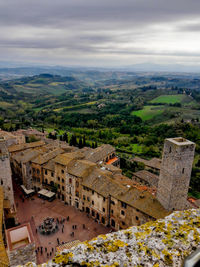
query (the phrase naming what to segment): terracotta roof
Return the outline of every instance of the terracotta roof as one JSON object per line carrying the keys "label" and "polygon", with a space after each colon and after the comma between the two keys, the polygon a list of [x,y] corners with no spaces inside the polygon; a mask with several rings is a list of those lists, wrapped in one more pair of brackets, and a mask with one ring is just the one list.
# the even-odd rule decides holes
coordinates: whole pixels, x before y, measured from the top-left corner
{"label": "terracotta roof", "polygon": [[142,191],[135,187],[130,187],[127,191],[123,193],[118,195],[117,198],[118,199],[125,203],[126,203],[131,206],[154,218],[156,219],[163,218],[169,214],[155,197],[147,191]]}
{"label": "terracotta roof", "polygon": [[21,163],[25,163],[33,159],[38,156],[41,152],[40,152],[36,150],[30,149],[28,149],[24,151],[21,151],[12,156],[13,159],[20,163],[21,161]]}
{"label": "terracotta roof", "polygon": [[161,159],[157,158],[153,158],[150,160],[146,160],[138,157],[134,157],[136,158],[133,158],[133,162],[134,161],[142,163],[147,166],[150,167],[158,169],[162,168],[161,167]]}
{"label": "terracotta roof", "polygon": [[95,168],[96,164],[90,161],[84,160],[78,160],[74,162],[72,163],[74,164],[70,164],[70,166],[68,168],[68,173],[78,177],[85,177],[89,175],[90,171],[94,168]]}
{"label": "terracotta roof", "polygon": [[134,180],[134,176],[135,176],[149,183],[150,186],[154,186],[157,187],[159,179],[160,178],[156,175],[146,170],[143,170],[133,173],[133,178]]}
{"label": "terracotta roof", "polygon": [[9,262],[8,258],[4,244],[2,233],[3,228],[2,230],[3,221],[2,223],[3,217],[3,206],[4,200],[3,187],[0,186],[0,266],[5,267],[5,266],[9,266]]}
{"label": "terracotta roof", "polygon": [[43,167],[43,168],[51,171],[55,171],[55,163],[54,159],[50,160],[49,159],[48,163],[44,164]]}
{"label": "terracotta roof", "polygon": [[96,169],[92,171],[92,173],[83,180],[82,185],[87,187],[93,190],[101,195],[105,197],[107,197],[110,195],[112,195],[117,196],[119,193],[124,191],[124,188],[117,183],[109,177],[102,172],[101,170],[97,169]]}
{"label": "terracotta roof", "polygon": [[113,158],[107,161],[109,162],[105,163],[108,164],[108,165],[113,163],[117,161],[118,161],[119,158],[117,157],[115,157]]}
{"label": "terracotta roof", "polygon": [[60,164],[64,166],[68,166],[69,163],[73,160],[84,158],[84,155],[80,152],[73,152],[71,153],[63,153],[62,155],[58,155],[55,159],[54,161],[56,161],[54,162]]}
{"label": "terracotta roof", "polygon": [[97,149],[92,149],[90,152],[88,149],[88,153],[85,155],[87,160],[89,160],[96,163],[102,161],[103,161],[104,158],[111,153],[114,153],[115,152],[115,148],[112,146],[108,144],[103,144],[105,145],[100,145],[102,146],[95,148]]}
{"label": "terracotta roof", "polygon": [[34,142],[22,144],[13,145],[8,148],[9,152],[16,152],[18,151],[27,149],[41,146],[45,145],[45,142],[41,141],[36,141],[38,142]]}
{"label": "terracotta roof", "polygon": [[115,179],[115,175],[113,178],[109,177],[103,173],[98,169],[93,171],[90,175],[84,179],[82,185],[87,187],[93,190],[101,195],[105,197],[111,196],[131,206],[152,217],[156,219],[164,217],[169,214],[162,206],[154,196],[148,191],[148,187],[144,186],[139,186],[133,185],[133,183],[130,179],[130,185],[128,182],[129,179],[126,177],[124,177],[124,184],[119,179]]}
{"label": "terracotta roof", "polygon": [[63,153],[65,152],[61,149],[59,148],[57,149],[56,149],[47,153],[39,155],[39,156],[35,158],[30,162],[37,164],[42,165],[46,163],[50,160],[54,158],[58,155],[62,153]]}

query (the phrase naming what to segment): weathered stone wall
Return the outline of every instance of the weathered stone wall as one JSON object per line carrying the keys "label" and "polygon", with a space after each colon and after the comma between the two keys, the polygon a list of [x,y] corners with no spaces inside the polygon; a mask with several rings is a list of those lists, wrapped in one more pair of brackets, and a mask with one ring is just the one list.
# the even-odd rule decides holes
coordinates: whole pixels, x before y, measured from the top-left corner
{"label": "weathered stone wall", "polygon": [[5,199],[11,200],[10,201],[11,206],[15,205],[14,204],[14,196],[12,182],[12,177],[10,163],[9,153],[8,153],[4,142],[1,141],[0,144],[0,150],[3,151],[4,151],[4,153],[0,153],[0,185],[2,185],[4,189],[4,195]]}
{"label": "weathered stone wall", "polygon": [[8,252],[9,262],[10,260],[10,266],[16,266],[20,264],[22,265],[27,263],[28,261],[35,262],[36,262],[35,244],[33,243],[24,247]]}
{"label": "weathered stone wall", "polygon": [[[157,198],[164,207],[168,210],[182,210],[185,208],[190,179],[192,167],[194,156],[195,144],[187,140],[180,138],[171,138],[165,140],[160,174],[159,179],[157,194]],[[181,142],[176,140],[184,140]]]}
{"label": "weathered stone wall", "polygon": [[113,197],[111,197],[110,212],[110,223],[112,227],[112,221],[113,219],[115,223],[115,227],[114,227],[116,230],[125,229],[130,226],[133,225],[140,225],[150,220],[150,217],[147,215],[132,207],[128,205],[122,207],[121,203],[122,202]]}

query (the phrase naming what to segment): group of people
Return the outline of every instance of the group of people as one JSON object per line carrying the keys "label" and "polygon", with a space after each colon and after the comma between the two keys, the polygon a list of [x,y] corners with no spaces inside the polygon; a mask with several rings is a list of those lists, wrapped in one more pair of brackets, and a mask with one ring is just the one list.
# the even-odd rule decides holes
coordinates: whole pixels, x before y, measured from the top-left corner
{"label": "group of people", "polygon": [[40,252],[40,256],[41,255],[44,253],[42,252],[46,253],[47,258],[51,257],[54,252],[54,250],[53,246],[49,252],[46,246],[43,251],[43,247],[41,246],[39,247],[37,247],[35,251],[37,256]]}

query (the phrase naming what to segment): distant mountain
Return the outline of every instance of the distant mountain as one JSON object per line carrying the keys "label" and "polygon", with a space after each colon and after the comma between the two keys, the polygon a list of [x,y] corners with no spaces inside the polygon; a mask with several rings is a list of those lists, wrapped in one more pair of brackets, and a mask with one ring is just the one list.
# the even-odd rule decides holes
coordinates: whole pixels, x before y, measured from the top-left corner
{"label": "distant mountain", "polygon": [[124,67],[123,69],[126,71],[147,72],[174,72],[178,73],[182,72],[191,73],[199,73],[200,71],[200,66],[196,65],[197,66],[189,66],[177,64],[156,64],[148,63],[144,63],[142,64],[136,64]]}

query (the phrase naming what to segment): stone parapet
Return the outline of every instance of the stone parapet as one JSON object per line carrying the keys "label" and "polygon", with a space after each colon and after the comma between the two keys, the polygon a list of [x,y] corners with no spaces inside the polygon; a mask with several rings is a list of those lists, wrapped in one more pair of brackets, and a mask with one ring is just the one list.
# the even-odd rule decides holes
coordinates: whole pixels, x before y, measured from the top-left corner
{"label": "stone parapet", "polygon": [[[40,265],[42,267],[46,266],[50,267],[71,266],[142,266],[147,267],[151,266],[158,267],[174,266],[179,267],[183,266],[184,259],[200,246],[200,209],[196,210],[178,211],[173,213],[164,219],[146,223],[144,225],[136,227],[131,227],[126,230],[122,230],[117,232],[105,235],[101,235],[91,240],[79,244],[73,248],[56,255],[55,258],[47,263]],[[24,267],[33,266],[38,266],[34,263],[28,263],[25,265],[20,265]]]}

